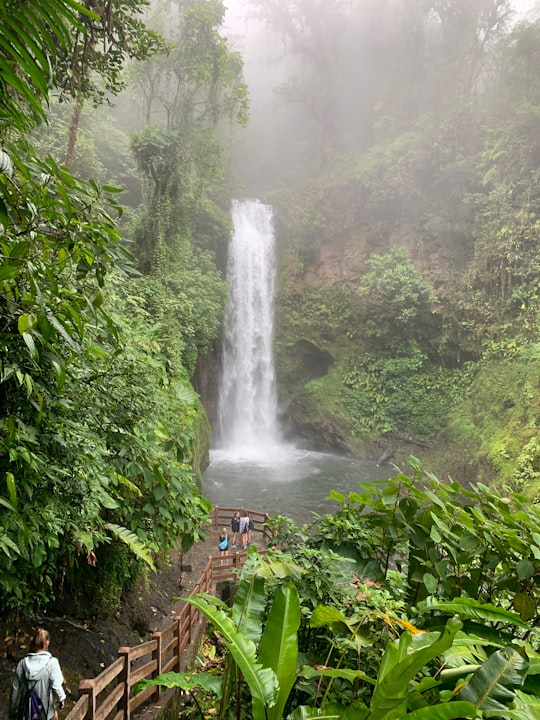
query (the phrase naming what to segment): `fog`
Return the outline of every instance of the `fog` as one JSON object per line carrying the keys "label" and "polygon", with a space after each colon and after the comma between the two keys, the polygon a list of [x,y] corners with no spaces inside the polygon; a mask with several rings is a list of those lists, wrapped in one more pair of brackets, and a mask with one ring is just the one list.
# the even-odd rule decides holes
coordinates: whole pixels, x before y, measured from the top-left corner
{"label": "fog", "polygon": [[[257,193],[301,182],[308,168],[324,165],[326,157],[339,153],[349,155],[365,151],[379,138],[384,123],[397,114],[401,120],[410,114],[411,118],[432,109],[441,100],[436,93],[437,84],[446,87],[448,93],[455,93],[454,106],[465,105],[481,83],[486,61],[481,55],[498,34],[499,27],[489,27],[488,12],[478,23],[476,39],[468,36],[469,28],[443,27],[448,36],[441,40],[429,26],[429,18],[425,14],[423,27],[411,19],[410,6],[402,0],[365,0],[354,2],[271,3],[260,0],[229,0],[224,29],[233,48],[243,54],[244,72],[251,98],[250,121],[235,151],[239,162],[235,180],[240,192]],[[508,19],[507,29],[525,18],[531,19],[538,15],[539,0],[514,0],[513,17]],[[439,57],[434,63],[428,56],[437,42],[455,45],[456,58],[449,58],[446,69]],[[266,13],[266,24],[259,18],[264,9]],[[303,12],[302,21],[290,15]],[[425,65],[433,62],[432,72]],[[494,0],[493,5],[505,4]]]}

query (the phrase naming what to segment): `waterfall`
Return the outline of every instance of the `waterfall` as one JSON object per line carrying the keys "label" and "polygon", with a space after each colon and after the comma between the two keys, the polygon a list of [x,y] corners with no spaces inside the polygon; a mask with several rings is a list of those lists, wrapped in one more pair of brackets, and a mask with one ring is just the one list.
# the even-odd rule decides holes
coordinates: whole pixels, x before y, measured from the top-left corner
{"label": "waterfall", "polygon": [[227,277],[229,284],[229,296],[224,319],[221,371],[218,393],[218,429],[220,449],[233,457],[251,459],[269,458],[280,443],[277,412],[277,400],[273,354],[275,247],[272,207],[253,200],[235,201],[232,205],[233,230],[228,253]]}

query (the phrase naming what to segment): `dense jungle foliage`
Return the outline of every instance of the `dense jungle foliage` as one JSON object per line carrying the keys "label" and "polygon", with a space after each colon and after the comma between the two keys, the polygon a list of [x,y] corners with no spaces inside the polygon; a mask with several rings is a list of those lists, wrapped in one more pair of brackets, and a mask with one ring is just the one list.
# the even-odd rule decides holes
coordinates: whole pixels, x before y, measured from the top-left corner
{"label": "dense jungle foliage", "polygon": [[[507,0],[332,3],[283,6],[270,0],[254,0],[255,9],[286,45],[276,133],[269,133],[270,118],[254,113],[246,154],[264,141],[263,169],[259,174],[259,190],[277,209],[281,253],[276,336],[279,383],[291,426],[308,438],[376,457],[375,443],[406,455],[412,450],[441,475],[510,483],[514,488],[536,494],[540,461],[537,425],[538,326],[539,137],[540,79],[534,68],[540,53],[540,22],[533,17],[516,22]],[[406,444],[411,437],[423,448]],[[255,168],[247,167],[256,183]]]}
{"label": "dense jungle foliage", "polygon": [[[152,11],[146,0],[109,0],[100,4],[70,0],[0,3],[0,127],[1,332],[0,377],[0,606],[3,612],[36,612],[68,596],[70,608],[105,614],[117,608],[121,593],[155,558],[181,542],[185,549],[203,535],[210,506],[201,493],[199,477],[209,449],[209,424],[191,381],[199,354],[207,352],[217,338],[226,288],[215,261],[228,239],[230,221],[218,202],[223,188],[224,156],[219,139],[220,123],[245,122],[247,97],[239,57],[219,34],[225,9],[220,0],[156,5]],[[119,127],[103,105],[127,88],[139,129]]]}
{"label": "dense jungle foliage", "polygon": [[291,430],[320,444],[363,454],[381,446],[406,455],[411,439],[426,466],[465,481],[499,482],[535,498],[538,491],[538,354],[539,78],[533,69],[540,53],[540,23],[533,18],[513,25],[511,0],[381,0],[283,3],[272,0],[245,0],[264,26],[265,48],[271,31],[281,41],[283,78],[271,109],[253,106],[250,127],[240,138],[239,128],[247,122],[248,100],[241,57],[221,31],[226,6],[219,0],[108,0],[99,4],[69,0],[0,3],[2,30],[0,49],[0,196],[2,309],[0,387],[0,598],[2,610],[34,610],[68,596],[82,600],[88,589],[98,613],[108,613],[142,568],[181,537],[186,548],[203,533],[209,505],[200,492],[199,475],[208,448],[209,422],[191,382],[202,358],[218,341],[226,288],[222,273],[229,231],[230,186],[274,203],[280,251],[276,348],[280,393]]}
{"label": "dense jungle foliage", "polygon": [[231,606],[213,597],[198,594],[189,599],[209,620],[212,629],[201,653],[198,673],[168,673],[139,684],[140,689],[157,683],[182,689],[193,697],[188,717],[249,718],[268,720],[312,718],[347,718],[353,720],[444,720],[472,718],[497,718],[501,720],[532,720],[539,717],[538,589],[540,516],[524,495],[497,492],[480,483],[466,489],[457,482],[442,484],[411,456],[411,474],[399,473],[385,484],[361,483],[357,492],[331,494],[338,508],[334,514],[316,516],[313,522],[300,528],[285,516],[273,519],[274,545],[264,558],[251,548]]}

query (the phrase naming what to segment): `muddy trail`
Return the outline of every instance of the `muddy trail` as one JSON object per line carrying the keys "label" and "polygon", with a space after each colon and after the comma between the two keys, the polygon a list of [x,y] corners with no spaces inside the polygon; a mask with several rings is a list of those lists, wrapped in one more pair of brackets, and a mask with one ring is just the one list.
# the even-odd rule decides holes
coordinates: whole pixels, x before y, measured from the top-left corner
{"label": "muddy trail", "polygon": [[[60,719],[66,716],[77,699],[80,679],[95,677],[117,658],[118,649],[123,646],[134,646],[151,638],[153,632],[165,628],[174,620],[182,605],[180,598],[191,594],[210,556],[218,554],[217,546],[219,531],[211,528],[206,531],[206,541],[197,543],[187,553],[173,552],[166,570],[151,575],[149,581],[143,582],[123,598],[122,606],[114,617],[108,619],[82,622],[68,617],[39,617],[39,623],[48,629],[51,635],[50,652],[59,659],[64,674],[67,699],[64,709],[60,713]],[[15,623],[0,623],[0,720],[7,720],[9,699],[13,675],[18,661],[28,652],[33,630],[37,623],[22,618]]]}

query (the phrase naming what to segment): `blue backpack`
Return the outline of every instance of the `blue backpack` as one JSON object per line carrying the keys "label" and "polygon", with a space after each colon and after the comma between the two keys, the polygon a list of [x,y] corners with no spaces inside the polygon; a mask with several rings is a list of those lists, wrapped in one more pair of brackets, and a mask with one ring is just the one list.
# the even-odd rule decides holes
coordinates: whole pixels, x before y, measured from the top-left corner
{"label": "blue backpack", "polygon": [[19,716],[19,720],[46,720],[46,715],[43,703],[34,686],[30,689],[28,688],[21,704]]}
{"label": "blue backpack", "polygon": [[48,661],[38,674],[38,675],[31,683],[25,673],[24,678],[25,686],[21,695],[21,699],[19,705],[18,720],[46,720],[47,714],[42,700],[35,688],[40,677],[49,665]]}

